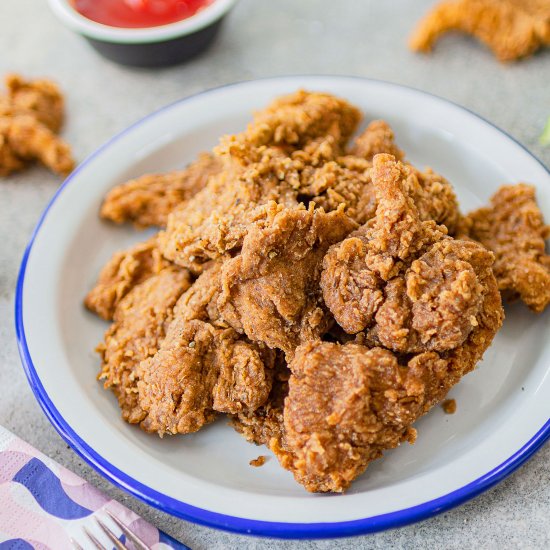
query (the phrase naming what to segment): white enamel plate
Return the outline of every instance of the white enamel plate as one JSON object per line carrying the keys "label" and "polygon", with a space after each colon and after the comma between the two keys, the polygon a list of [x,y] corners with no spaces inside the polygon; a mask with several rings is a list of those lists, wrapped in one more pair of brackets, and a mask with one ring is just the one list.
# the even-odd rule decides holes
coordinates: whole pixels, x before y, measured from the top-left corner
{"label": "white enamel plate", "polygon": [[97,383],[98,359],[93,350],[108,325],[83,309],[82,300],[106,260],[114,251],[146,237],[143,233],[101,222],[97,214],[103,196],[115,184],[150,171],[165,171],[186,165],[201,151],[210,149],[221,135],[242,130],[251,117],[251,112],[266,105],[273,97],[302,88],[334,93],[361,107],[366,121],[384,117],[394,128],[398,142],[414,165],[430,166],[453,182],[464,211],[485,203],[500,184],[524,181],[534,184],[544,215],[550,220],[550,172],[527,151],[500,130],[465,109],[428,94],[387,83],[347,77],[289,77],[238,84],[202,93],[167,107],[138,122],[103,146],[74,172],[56,194],[40,220],[22,262],[17,292],[16,319],[21,357],[35,395],[53,424],[72,447],[111,481],[158,508],[191,521],[240,532],[282,537],[342,536],[380,530],[416,521],[458,505],[499,481],[529,458],[550,435],[550,347],[547,336],[550,314],[536,316],[520,305],[508,306],[506,322],[479,367],[449,393],[459,404],[455,415],[445,415],[439,406],[417,423],[419,438],[414,446],[405,444],[371,465],[344,496],[309,495],[272,456],[262,468],[250,468],[249,461],[268,450],[250,445],[222,419],[193,435],[159,439],[123,422],[114,397]]}

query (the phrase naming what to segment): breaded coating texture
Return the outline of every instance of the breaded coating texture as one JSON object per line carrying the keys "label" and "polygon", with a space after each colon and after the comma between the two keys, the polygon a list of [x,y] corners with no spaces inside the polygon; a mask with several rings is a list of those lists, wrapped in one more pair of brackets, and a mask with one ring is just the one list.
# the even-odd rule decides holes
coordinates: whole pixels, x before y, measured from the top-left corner
{"label": "breaded coating texture", "polygon": [[242,164],[257,162],[262,147],[273,146],[289,153],[293,150],[305,149],[308,144],[319,139],[331,138],[342,153],[348,140],[355,131],[361,117],[361,111],[346,101],[329,94],[299,90],[298,92],[277,98],[266,108],[254,114],[253,120],[244,132],[236,135],[223,137],[217,152],[230,156]]}
{"label": "breaded coating texture", "polygon": [[419,24],[410,39],[410,47],[417,51],[429,52],[439,37],[449,31],[458,31],[473,35],[490,48],[500,61],[512,61],[531,54],[541,47],[550,45],[550,1],[546,0],[450,0],[439,3]]}
{"label": "breaded coating texture", "polygon": [[130,423],[137,423],[145,418],[145,413],[138,403],[137,383],[139,378],[137,369],[141,361],[155,354],[166,334],[167,329],[173,318],[173,308],[179,298],[191,283],[187,270],[173,266],[165,268],[133,287],[117,306],[114,313],[114,322],[106,333],[104,341],[98,348],[103,359],[99,379],[104,381],[104,386],[113,390],[118,399],[123,418]]}
{"label": "breaded coating texture", "polygon": [[[7,100],[4,106],[8,108],[13,115],[33,114],[39,122],[48,128],[51,132],[59,133],[64,121],[64,98],[58,86],[50,80],[42,80],[26,81],[20,75],[12,74],[8,74],[5,79],[7,91]],[[0,113],[7,114],[2,112],[2,103],[0,103]]]}
{"label": "breaded coating texture", "polygon": [[254,411],[267,401],[272,385],[274,354],[262,344],[254,344],[230,328],[225,328],[212,301],[220,291],[220,277],[219,266],[215,265],[203,273],[190,289],[181,297],[174,310],[174,320],[169,326],[167,335],[158,352],[139,365],[139,404],[148,415],[140,425],[144,430],[164,434],[188,433],[196,431],[214,419],[218,412],[234,414],[244,411]]}
{"label": "breaded coating texture", "polygon": [[57,136],[63,121],[63,112],[64,104],[62,95],[56,85],[47,80],[27,81],[16,75],[8,75],[6,79],[7,95],[0,98],[0,177],[21,169],[29,162],[37,160],[58,174],[66,175],[75,167],[69,146]]}
{"label": "breaded coating texture", "polygon": [[466,218],[468,236],[481,243],[494,253],[496,259],[493,269],[501,291],[508,300],[521,300],[532,310],[538,313],[542,312],[550,302],[550,257],[545,252],[545,240],[550,234],[549,227],[544,224],[542,214],[536,202],[534,187],[522,184],[501,187],[493,196],[488,207],[481,208],[469,214]]}
{"label": "breaded coating texture", "polygon": [[290,376],[290,371],[282,354],[276,358],[271,392],[265,404],[253,411],[249,410],[243,411],[232,417],[231,424],[237,432],[242,434],[248,441],[257,445],[265,445],[269,446],[271,440],[280,441],[283,436],[283,415],[284,401],[288,393],[288,380]]}
{"label": "breaded coating texture", "polygon": [[166,231],[160,234],[160,245],[164,256],[172,261],[197,273],[202,272],[204,264],[223,257],[240,248],[249,223],[253,220],[256,208],[272,200],[278,203],[291,206],[298,204],[296,198],[297,192],[284,182],[279,180],[271,167],[285,157],[276,149],[267,149],[260,163],[255,163],[242,170],[228,169],[211,178],[207,186],[169,216]]}
{"label": "breaded coating texture", "polygon": [[97,282],[93,289],[87,295],[84,302],[87,308],[106,320],[111,320],[117,306],[133,287],[143,282],[171,264],[163,258],[158,248],[157,236],[153,236],[149,240],[137,244],[127,250],[115,253],[101,271]]}
{"label": "breaded coating texture", "polygon": [[148,174],[119,185],[115,187],[107,194],[102,205],[100,213],[101,217],[112,221],[118,224],[129,222],[140,228],[152,226],[165,227],[170,212],[204,188],[210,177],[220,172],[222,168],[222,164],[219,158],[211,154],[203,153],[191,164],[186,169],[162,174]]}
{"label": "breaded coating texture", "polygon": [[239,332],[243,332],[252,340],[265,343],[271,348],[283,350],[288,356],[302,342],[316,339],[329,329],[331,320],[322,302],[319,284],[322,258],[330,245],[340,241],[357,226],[344,212],[343,208],[326,214],[322,209],[286,208],[279,207],[274,203],[270,203],[254,223],[250,225],[240,254],[224,263],[222,270],[223,293],[218,301],[219,310],[224,319]]}
{"label": "breaded coating texture", "polygon": [[493,279],[491,287],[487,293],[479,325],[463,345],[448,353],[424,352],[404,361],[388,350],[349,343],[344,345],[322,342],[304,344],[297,349],[294,359],[289,366],[292,373],[284,409],[284,431],[282,436],[270,438],[269,446],[276,454],[282,466],[291,471],[299,483],[312,492],[342,492],[363,472],[371,461],[381,457],[385,450],[394,448],[406,441],[414,443],[417,431],[411,425],[444,398],[448,391],[464,375],[473,369],[491,342],[502,321],[499,294]]}
{"label": "breaded coating texture", "polygon": [[405,155],[403,151],[396,145],[394,133],[388,123],[383,120],[375,120],[370,123],[362,134],[355,139],[353,145],[350,150],[350,154],[371,161],[376,154],[385,153],[393,155],[398,160],[403,160]]}
{"label": "breaded coating texture", "polygon": [[433,350],[443,352],[461,345],[478,324],[485,296],[494,279],[492,273],[493,255],[477,243],[454,240],[447,236],[445,227],[436,225],[434,221],[422,221],[416,207],[406,191],[409,169],[389,155],[375,155],[372,175],[379,202],[374,220],[331,248],[324,259],[321,285],[325,302],[341,327],[350,334],[364,333],[365,341],[402,353],[416,353]]}

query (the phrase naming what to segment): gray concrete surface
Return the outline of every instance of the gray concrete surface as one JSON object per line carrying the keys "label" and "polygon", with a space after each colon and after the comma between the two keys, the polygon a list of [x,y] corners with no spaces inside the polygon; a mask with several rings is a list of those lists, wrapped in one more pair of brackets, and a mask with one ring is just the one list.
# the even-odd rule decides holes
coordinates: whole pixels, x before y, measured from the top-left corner
{"label": "gray concrete surface", "polygon": [[[488,51],[470,39],[452,35],[444,39],[432,57],[415,56],[406,49],[406,37],[417,20],[433,2],[429,0],[394,0],[388,3],[371,0],[278,0],[240,0],[217,43],[209,52],[185,66],[153,71],[122,68],[100,58],[83,40],[61,26],[51,15],[44,0],[3,0],[0,4],[0,75],[13,70],[30,76],[47,75],[58,81],[67,93],[69,119],[64,133],[80,161],[115,133],[160,106],[196,92],[230,82],[284,74],[337,74],[367,76],[421,88],[467,106],[509,132],[550,166],[550,148],[543,149],[536,141],[550,112],[550,50],[517,64],[503,65],[495,61]],[[284,542],[238,536],[187,523],[163,514],[124,493],[99,476],[66,446],[41,412],[26,382],[18,356],[12,318],[15,283],[20,259],[35,222],[60,182],[41,167],[33,169],[0,182],[0,423],[172,535],[196,549],[241,548],[257,549],[400,548],[542,548],[550,546],[550,445],[543,448],[530,462],[495,488],[463,506],[422,523],[370,536],[334,541]]]}

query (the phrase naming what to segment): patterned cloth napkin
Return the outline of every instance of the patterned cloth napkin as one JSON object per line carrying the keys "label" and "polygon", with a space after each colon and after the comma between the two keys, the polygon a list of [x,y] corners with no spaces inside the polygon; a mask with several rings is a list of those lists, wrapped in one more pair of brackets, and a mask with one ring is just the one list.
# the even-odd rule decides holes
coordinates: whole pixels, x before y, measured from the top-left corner
{"label": "patterned cloth napkin", "polygon": [[106,512],[110,512],[154,550],[184,549],[188,548],[157,529],[123,505],[111,499],[90,484],[0,426],[0,550],[74,550],[72,538],[84,548],[95,548],[85,536],[85,527],[109,548],[113,548],[95,520],[99,518],[126,544],[125,537]]}

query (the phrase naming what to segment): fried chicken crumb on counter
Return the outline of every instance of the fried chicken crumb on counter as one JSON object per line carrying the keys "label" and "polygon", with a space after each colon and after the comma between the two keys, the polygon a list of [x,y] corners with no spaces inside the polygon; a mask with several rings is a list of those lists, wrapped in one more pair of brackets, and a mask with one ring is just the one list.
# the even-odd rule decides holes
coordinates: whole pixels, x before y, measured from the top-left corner
{"label": "fried chicken crumb on counter", "polygon": [[494,271],[500,290],[508,301],[521,300],[534,312],[542,313],[550,302],[550,256],[545,253],[545,241],[550,234],[550,229],[544,222],[542,214],[536,202],[534,187],[524,184],[502,186],[493,196],[488,207],[481,208],[469,214],[462,223],[467,236],[481,243],[494,253],[495,257]]}
{"label": "fried chicken crumb on counter", "polygon": [[64,118],[64,99],[58,87],[49,80],[26,81],[20,75],[10,74],[5,79],[7,94],[0,96],[0,178],[20,170],[33,161],[38,161],[54,172],[63,176],[68,175],[75,166],[69,146],[58,137]]}
{"label": "fried chicken crumb on counter", "polygon": [[447,414],[455,414],[455,413],[457,409],[457,404],[455,399],[445,399],[447,400],[443,401],[442,406],[443,411]]}
{"label": "fried chicken crumb on counter", "polygon": [[[522,184],[501,189],[486,208],[462,216],[451,182],[431,170],[410,165],[386,121],[372,121],[358,133],[361,115],[356,106],[328,94],[301,90],[277,99],[257,114],[243,132],[221,138],[219,145],[180,171],[137,178],[113,189],[102,204],[101,217],[116,223],[130,222],[138,227],[159,226],[158,234],[112,256],[84,301],[90,311],[112,323],[98,349],[101,357],[100,379],[117,397],[124,420],[161,437],[180,436],[199,431],[225,414],[234,430],[252,444],[265,445],[307,491],[341,493],[385,451],[416,440],[415,422],[441,402],[448,412],[453,400],[444,401],[450,389],[477,365],[503,323],[502,296],[521,299],[534,311],[542,311],[550,300],[550,262],[543,249],[548,233],[531,187]],[[250,466],[261,466],[266,458],[261,454]]]}
{"label": "fried chicken crumb on counter", "polygon": [[445,0],[433,8],[419,23],[410,38],[409,45],[412,50],[429,53],[439,38],[449,31],[457,31],[472,35],[489,47],[500,61],[513,61],[530,55],[541,48],[550,46],[550,0]]}

